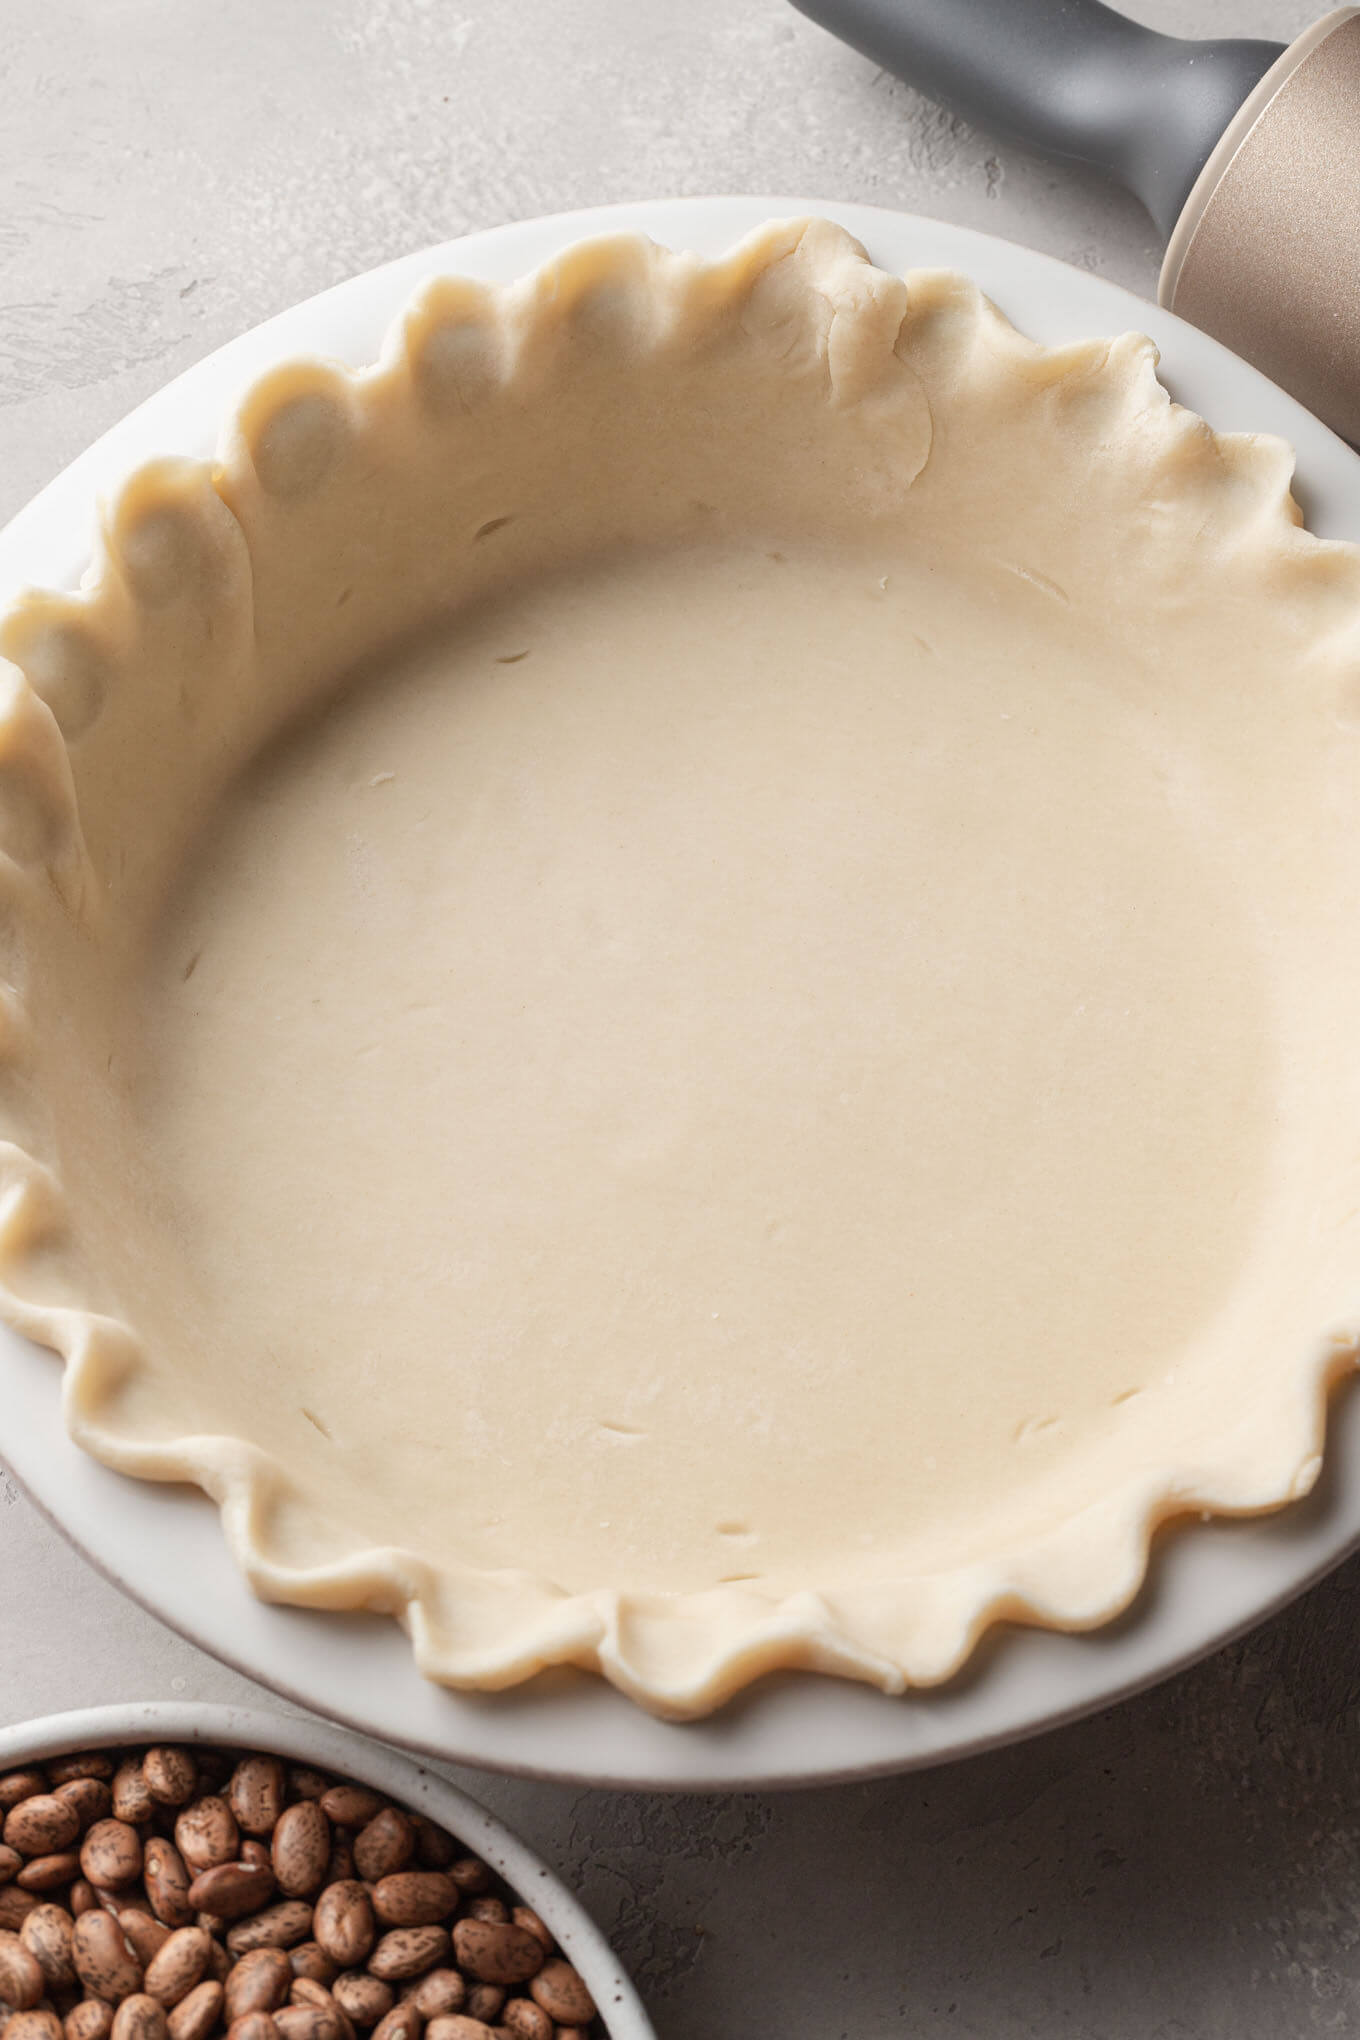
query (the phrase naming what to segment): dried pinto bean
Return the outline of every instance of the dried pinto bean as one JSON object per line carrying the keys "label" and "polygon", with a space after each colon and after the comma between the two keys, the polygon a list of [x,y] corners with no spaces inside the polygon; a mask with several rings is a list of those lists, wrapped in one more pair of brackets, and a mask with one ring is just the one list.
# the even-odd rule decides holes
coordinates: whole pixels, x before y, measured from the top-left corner
{"label": "dried pinto bean", "polygon": [[240,1829],[250,1836],[266,1836],[272,1832],[283,1810],[286,1780],[283,1764],[275,1756],[253,1755],[241,1760],[232,1775],[226,1794]]}
{"label": "dried pinto bean", "polygon": [[112,2029],[112,2040],[167,2040],[168,2029],[165,2008],[154,1998],[144,1993],[138,1993],[125,1998],[115,2012]]}
{"label": "dried pinto bean", "polygon": [[346,1972],[337,1977],[332,1986],[332,1995],[337,2005],[354,2024],[366,2027],[376,2025],[392,2008],[395,1999],[391,1987],[378,1978],[357,1970]]}
{"label": "dried pinto bean", "polygon": [[105,1751],[76,1752],[49,1760],[46,1767],[49,1780],[54,1789],[74,1780],[87,1779],[110,1780],[115,1770],[115,1760]]}
{"label": "dried pinto bean", "polygon": [[65,1851],[76,1841],[80,1831],[79,1816],[68,1804],[48,1793],[36,1793],[20,1801],[5,1816],[3,1838],[6,1844],[26,1857],[42,1856]]}
{"label": "dried pinto bean", "polygon": [[45,2006],[33,2010],[16,2011],[6,2024],[5,2031],[7,2036],[13,2036],[13,2040],[62,2040],[62,2025],[55,2012]]}
{"label": "dried pinto bean", "polygon": [[157,1919],[172,1929],[179,1929],[192,1924],[195,1909],[189,1901],[190,1878],[186,1864],[174,1843],[164,1837],[154,1836],[145,1843],[143,1874],[149,1904]]}
{"label": "dried pinto bean", "polygon": [[154,1810],[154,1803],[141,1764],[130,1758],[118,1767],[112,1783],[112,1811],[116,1818],[135,1824],[149,1820]]}
{"label": "dried pinto bean", "polygon": [[19,1888],[32,1893],[42,1894],[58,1890],[70,1884],[79,1874],[80,1860],[76,1853],[68,1851],[57,1854],[35,1857],[26,1862],[14,1882]]}
{"label": "dried pinto bean", "polygon": [[226,1945],[231,1954],[238,1955],[263,1946],[290,1948],[307,1939],[313,1931],[313,1906],[301,1900],[285,1900],[233,1925],[226,1935]]}
{"label": "dried pinto bean", "polygon": [[448,1868],[448,1874],[457,1887],[465,1896],[472,1897],[489,1890],[492,1882],[492,1876],[487,1866],[475,1857],[457,1858]]}
{"label": "dried pinto bean", "polygon": [[382,1936],[367,1961],[370,1973],[387,1982],[407,1980],[446,1962],[450,1952],[450,1937],[446,1929],[434,1925],[395,1929]]}
{"label": "dried pinto bean", "polygon": [[404,1871],[384,1877],[375,1884],[371,1895],[374,1911],[379,1921],[390,1928],[437,1924],[449,1918],[459,1904],[458,1889],[447,1875],[439,1872]]}
{"label": "dried pinto bean", "polygon": [[142,1875],[143,1851],[141,1836],[134,1824],[115,1818],[96,1821],[86,1834],[80,1850],[80,1868],[85,1878],[98,1889],[117,1890],[134,1882]]}
{"label": "dried pinto bean", "polygon": [[425,2023],[421,2015],[408,2000],[396,2005],[384,2016],[373,2030],[373,2040],[419,2040]]}
{"label": "dried pinto bean", "polygon": [[402,1999],[413,2004],[425,2020],[460,2011],[465,2007],[468,1985],[461,1972],[451,1968],[437,1968],[403,1988]]}
{"label": "dried pinto bean", "polygon": [[30,1768],[7,1773],[0,1777],[0,1813],[6,1814],[15,1806],[30,1797],[48,1792],[49,1780],[44,1772],[36,1768]]}
{"label": "dried pinto bean", "polygon": [[528,1906],[517,1905],[512,1908],[511,1916],[513,1923],[535,1936],[548,1954],[553,1952],[555,1944],[550,1931],[540,1916]]}
{"label": "dried pinto bean", "polygon": [[373,1945],[376,1930],[372,1903],[364,1886],[352,1879],[328,1885],[316,1903],[313,1924],[315,1938],[325,1953],[343,1968],[357,1967],[366,1962]]}
{"label": "dried pinto bean", "polygon": [[507,1922],[467,1919],[456,1922],[453,1931],[453,1945],[459,1966],[480,1981],[514,1987],[535,1977],[544,1965],[545,1952],[537,1937]]}
{"label": "dried pinto bean", "polygon": [[312,1979],[329,1987],[339,1973],[339,1966],[314,1940],[302,1943],[290,1950],[288,1956],[293,1977]]}
{"label": "dried pinto bean", "polygon": [[502,1900],[494,1896],[473,1897],[466,1905],[467,1916],[474,1919],[502,1924],[509,1920],[509,1909]]}
{"label": "dried pinto bean", "polygon": [[505,2006],[502,2016],[503,2027],[517,2040],[554,2040],[554,2022],[548,2013],[531,1999],[514,1998]]}
{"label": "dried pinto bean", "polygon": [[150,1795],[159,1804],[172,1807],[183,1806],[193,1798],[198,1781],[198,1768],[194,1758],[187,1750],[176,1746],[158,1746],[148,1749],[142,1761],[142,1769]]}
{"label": "dried pinto bean", "polygon": [[329,2009],[333,2007],[334,2001],[328,1989],[313,1979],[305,1977],[294,1977],[290,1986],[288,2001],[290,2005],[311,2005]]}
{"label": "dried pinto bean", "polygon": [[221,1920],[233,1921],[255,1913],[271,1899],[276,1888],[272,1870],[268,1866],[238,1862],[218,1865],[199,1874],[189,1888],[189,1902],[200,1910],[211,1913]]}
{"label": "dried pinto bean", "polygon": [[43,1969],[31,1951],[24,1947],[16,1936],[6,1934],[0,1937],[0,2001],[17,2011],[23,2011],[38,2006],[44,1994],[45,1984]]}
{"label": "dried pinto bean", "polygon": [[81,1982],[89,1993],[115,2004],[142,1990],[143,1969],[117,1920],[101,1908],[86,1913],[76,1922],[72,1939],[73,1961]]}
{"label": "dried pinto bean", "polygon": [[314,2005],[288,2005],[273,2015],[275,2026],[281,2040],[342,2040],[342,2029],[339,2015],[334,2007],[325,2008]]}
{"label": "dried pinto bean", "polygon": [[286,2002],[294,1974],[287,1954],[279,1948],[261,1948],[246,1953],[236,1964],[227,1978],[225,1988],[225,2011],[229,2023],[256,2011],[271,2012]]}
{"label": "dried pinto bean", "polygon": [[47,1903],[39,1906],[24,1920],[20,1933],[22,1946],[33,1956],[42,1971],[47,1992],[77,1989],[78,1981],[72,1954],[73,1919],[64,1907]]}
{"label": "dried pinto bean", "polygon": [[175,1820],[174,1844],[187,1867],[194,1874],[237,1860],[241,1837],[235,1817],[226,1800],[216,1795],[207,1795],[184,1809]]}
{"label": "dried pinto bean", "polygon": [[316,1801],[302,1800],[284,1810],[275,1827],[271,1841],[270,1858],[279,1889],[290,1897],[310,1897],[319,1891],[325,1879],[331,1851],[331,1828],[325,1813]]}
{"label": "dried pinto bean", "polygon": [[579,1972],[560,1956],[548,1959],[530,1984],[530,1995],[560,2025],[587,2025],[596,2015],[596,2005]]}
{"label": "dried pinto bean", "polygon": [[77,2003],[67,2015],[64,2024],[65,2040],[109,2040],[113,2021],[113,2008],[101,1999],[88,1998]]}
{"label": "dried pinto bean", "polygon": [[414,1822],[397,1808],[387,1807],[365,1826],[356,1837],[353,1846],[355,1866],[359,1877],[369,1881],[377,1881],[406,1868],[414,1855],[416,1838]]}
{"label": "dried pinto bean", "polygon": [[204,1980],[169,2012],[167,2022],[169,2040],[206,2040],[218,2023],[222,2013],[224,1998],[223,1984],[210,1978]]}
{"label": "dried pinto bean", "polygon": [[145,1987],[147,1993],[169,2009],[182,2001],[204,1979],[211,1958],[212,1938],[198,1926],[187,1926],[170,1933],[162,1946],[146,1966]]}

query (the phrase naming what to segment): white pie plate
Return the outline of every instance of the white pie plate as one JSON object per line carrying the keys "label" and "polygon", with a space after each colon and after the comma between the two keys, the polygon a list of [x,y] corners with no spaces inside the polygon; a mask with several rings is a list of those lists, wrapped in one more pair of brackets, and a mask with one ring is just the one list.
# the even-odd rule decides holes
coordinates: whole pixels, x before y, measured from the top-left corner
{"label": "white pie plate", "polygon": [[[401,1632],[386,1619],[268,1607],[252,1598],[226,1552],[213,1507],[195,1490],[132,1482],[100,1466],[69,1443],[60,1417],[58,1365],[49,1354],[0,1329],[0,1450],[42,1508],[110,1578],[185,1635],[280,1693],[385,1739],[474,1765],[628,1786],[688,1788],[825,1781],[928,1765],[1020,1737],[1092,1710],[1168,1675],[1276,1610],[1360,1545],[1360,1401],[1342,1396],[1333,1417],[1325,1476],[1310,1499],[1273,1518],[1176,1532],[1160,1542],[1149,1585],[1128,1617],[1087,1636],[1015,1631],[987,1645],[964,1676],[939,1690],[894,1699],[842,1681],[804,1676],[767,1681],[706,1722],[677,1726],[653,1720],[602,1682],[566,1674],[505,1695],[454,1694],[420,1680]],[[1298,448],[1300,496],[1311,528],[1326,536],[1360,539],[1360,459],[1299,406],[1221,346],[1167,313],[1089,274],[975,232],[883,210],[787,197],[660,201],[581,212],[492,230],[399,260],[284,313],[219,351],[140,407],[73,464],[0,534],[0,600],[23,584],[72,585],[89,557],[97,499],[144,459],[168,453],[211,454],[221,421],[253,378],[282,359],[317,353],[356,365],[373,359],[387,325],[422,281],[443,271],[510,280],[584,235],[639,229],[666,245],[717,254],[766,219],[818,213],[840,221],[883,267],[954,266],[973,276],[1022,330],[1046,343],[1140,328],[1158,340],[1170,390],[1220,428],[1277,432]]]}
{"label": "white pie plate", "polygon": [[0,1730],[0,1773],[73,1751],[146,1743],[204,1743],[264,1751],[363,1783],[436,1821],[491,1867],[541,1916],[593,1995],[610,2040],[656,2040],[655,2032],[630,1982],[598,1928],[568,1887],[507,1827],[475,1801],[409,1757],[328,1725],[282,1714],[195,1703],[123,1703],[53,1716]]}

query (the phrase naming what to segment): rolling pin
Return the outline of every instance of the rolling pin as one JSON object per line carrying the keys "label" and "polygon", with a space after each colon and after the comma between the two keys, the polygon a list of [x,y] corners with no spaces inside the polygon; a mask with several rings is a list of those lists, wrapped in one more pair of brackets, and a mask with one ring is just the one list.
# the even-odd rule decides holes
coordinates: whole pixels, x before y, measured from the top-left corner
{"label": "rolling pin", "polygon": [[878,63],[977,125],[1063,160],[1096,166],[1135,193],[1167,238],[1158,301],[1234,349],[1350,440],[1360,442],[1360,5],[1332,11],[1288,45],[1262,40],[1188,40],[1154,32],[1095,0],[793,0],[800,10]]}

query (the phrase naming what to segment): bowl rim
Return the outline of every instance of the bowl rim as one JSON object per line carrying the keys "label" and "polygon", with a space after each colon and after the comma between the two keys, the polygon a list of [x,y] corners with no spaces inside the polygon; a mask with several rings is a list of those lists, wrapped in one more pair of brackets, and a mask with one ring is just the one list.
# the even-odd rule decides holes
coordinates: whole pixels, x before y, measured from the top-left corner
{"label": "bowl rim", "polygon": [[610,2040],[658,2040],[632,1982],[605,1936],[568,1884],[495,1814],[418,1759],[360,1734],[308,1716],[209,1702],[146,1701],[118,1703],[44,1716],[0,1729],[0,1773],[78,1750],[161,1742],[216,1744],[274,1754],[359,1781],[444,1826],[494,1869],[542,1917],[591,1990]]}

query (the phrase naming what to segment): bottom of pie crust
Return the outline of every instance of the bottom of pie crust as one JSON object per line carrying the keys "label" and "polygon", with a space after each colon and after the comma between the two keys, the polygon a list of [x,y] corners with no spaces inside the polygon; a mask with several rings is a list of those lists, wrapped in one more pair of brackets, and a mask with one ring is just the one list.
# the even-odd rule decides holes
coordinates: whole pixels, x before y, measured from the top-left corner
{"label": "bottom of pie crust", "polygon": [[1083,631],[1033,628],[1034,590],[997,568],[980,584],[891,553],[732,543],[626,556],[512,594],[363,681],[257,762],[220,808],[165,916],[146,1002],[134,1018],[139,1143],[171,1221],[158,1267],[177,1276],[137,1312],[154,1345],[175,1349],[212,1427],[279,1452],[346,1526],[419,1554],[542,1573],[560,1587],[690,1592],[739,1579],[782,1593],[890,1562],[928,1570],[985,1552],[1003,1521],[1038,1528],[1099,1486],[1101,1461],[1152,1425],[1166,1370],[1214,1332],[1252,1253],[1269,1153],[1274,1048],[1258,957],[1210,811],[1165,807],[1176,750],[1138,700],[1137,672],[1093,671]]}

